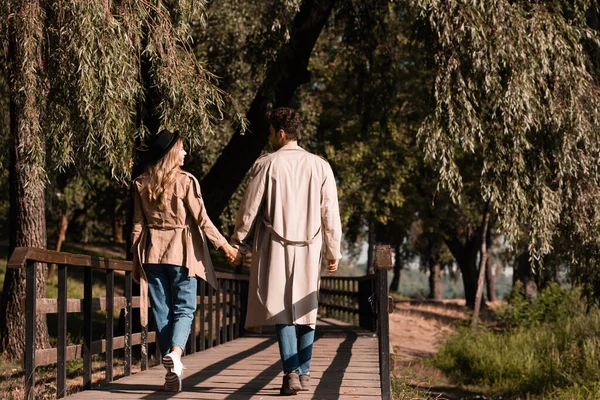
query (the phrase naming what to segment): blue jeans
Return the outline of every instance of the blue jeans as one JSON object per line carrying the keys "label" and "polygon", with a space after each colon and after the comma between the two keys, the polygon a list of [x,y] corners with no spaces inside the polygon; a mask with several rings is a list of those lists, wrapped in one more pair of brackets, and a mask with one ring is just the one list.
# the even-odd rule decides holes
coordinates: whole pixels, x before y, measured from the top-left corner
{"label": "blue jeans", "polygon": [[309,374],[315,331],[310,325],[291,325],[277,324],[276,328],[280,352],[284,373],[288,373],[296,371],[300,375],[305,375]]}
{"label": "blue jeans", "polygon": [[197,281],[196,277],[188,277],[188,268],[163,264],[145,264],[144,268],[148,281],[148,291],[154,317],[157,327],[158,342],[162,355],[167,354],[174,345],[184,349],[187,342],[196,306]]}

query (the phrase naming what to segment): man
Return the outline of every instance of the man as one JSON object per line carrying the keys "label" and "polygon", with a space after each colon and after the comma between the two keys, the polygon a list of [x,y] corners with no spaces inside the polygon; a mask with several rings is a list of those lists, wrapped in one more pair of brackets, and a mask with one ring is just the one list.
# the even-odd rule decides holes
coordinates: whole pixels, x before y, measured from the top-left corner
{"label": "man", "polygon": [[318,307],[317,298],[320,272],[322,243],[325,242],[325,254],[328,273],[335,273],[340,258],[341,228],[335,179],[331,168],[327,161],[302,149],[297,143],[300,126],[300,117],[293,109],[281,107],[267,114],[270,132],[269,141],[275,151],[258,159],[250,171],[250,180],[237,215],[235,231],[230,241],[244,253],[249,249],[245,242],[254,227],[254,232],[246,328],[250,329],[266,325],[275,325],[277,333],[284,374],[281,394],[292,395],[301,390],[308,390],[310,386],[310,377],[309,373]]}

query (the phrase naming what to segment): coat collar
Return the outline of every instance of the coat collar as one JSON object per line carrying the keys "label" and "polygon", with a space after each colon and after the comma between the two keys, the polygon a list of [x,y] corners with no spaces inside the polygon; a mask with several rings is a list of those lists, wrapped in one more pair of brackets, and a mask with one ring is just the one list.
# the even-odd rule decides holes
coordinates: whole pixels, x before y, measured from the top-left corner
{"label": "coat collar", "polygon": [[291,142],[285,145],[278,150],[277,151],[289,150],[294,149],[300,149],[300,147],[297,142],[298,141],[291,141]]}

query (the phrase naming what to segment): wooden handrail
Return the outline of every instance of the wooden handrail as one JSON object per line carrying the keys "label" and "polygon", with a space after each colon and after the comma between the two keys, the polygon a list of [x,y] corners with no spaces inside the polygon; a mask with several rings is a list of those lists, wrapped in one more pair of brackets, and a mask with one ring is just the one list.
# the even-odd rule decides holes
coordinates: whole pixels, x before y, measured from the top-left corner
{"label": "wooden handrail", "polygon": [[7,268],[25,268],[27,261],[58,264],[81,267],[89,267],[101,269],[106,269],[124,271],[133,271],[132,261],[108,259],[110,258],[87,255],[58,252],[50,250],[31,247],[18,247],[13,252],[7,264]]}
{"label": "wooden handrail", "polygon": [[[124,371],[126,376],[131,374],[132,345],[141,345],[144,349],[141,353],[141,370],[148,368],[148,341],[156,338],[144,325],[139,333],[133,333],[132,309],[140,307],[138,297],[133,297],[132,262],[88,255],[66,253],[31,247],[19,247],[14,250],[7,264],[8,268],[26,268],[26,345],[24,357],[25,377],[25,398],[34,399],[35,367],[53,362],[57,362],[57,398],[63,398],[66,393],[66,362],[74,358],[84,358],[83,379],[84,389],[89,388],[92,380],[91,359],[93,354],[104,353],[106,358],[106,382],[113,381],[113,350],[124,348]],[[199,333],[195,330],[196,311],[188,345],[188,353],[197,352],[196,343],[200,332],[200,350],[206,349],[204,324],[208,322],[208,347],[236,339],[241,335],[245,319],[246,305],[243,300],[247,295],[249,276],[227,272],[215,272],[219,284],[216,290],[203,281],[199,281],[197,298],[202,326]],[[36,350],[35,342],[36,318],[37,313],[56,313],[58,317],[58,343],[55,349]],[[38,263],[52,263],[58,265],[58,299],[38,298],[36,292],[36,279]],[[84,317],[83,328],[83,341],[81,345],[67,346],[67,316],[68,312],[82,312]],[[67,299],[67,271],[81,266],[84,273],[84,299]],[[99,309],[106,310],[106,340],[92,341],[92,312]],[[92,275],[94,268],[106,273],[106,297],[92,298]],[[114,337],[113,312],[116,308],[123,308],[125,319],[123,336]],[[117,271],[123,272],[125,280],[125,296],[114,296],[114,276]],[[212,333],[214,313],[215,319],[216,336]]]}
{"label": "wooden handrail", "polygon": [[[27,261],[67,265],[71,266],[96,268],[100,269],[122,271],[133,271],[133,265],[131,261],[110,259],[108,258],[90,255],[76,254],[56,251],[31,247],[18,247],[13,252],[7,264],[8,268],[18,269],[26,266]],[[249,280],[248,275],[236,274],[228,272],[216,271],[215,274],[218,279],[239,280]]]}

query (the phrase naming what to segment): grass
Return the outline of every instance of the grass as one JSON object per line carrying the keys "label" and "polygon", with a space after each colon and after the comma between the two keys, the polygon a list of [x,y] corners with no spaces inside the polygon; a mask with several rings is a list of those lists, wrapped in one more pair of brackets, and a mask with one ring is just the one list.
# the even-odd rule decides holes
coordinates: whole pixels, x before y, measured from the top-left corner
{"label": "grass", "polygon": [[566,289],[552,284],[531,303],[524,299],[518,288],[509,306],[501,307],[497,313],[501,329],[492,329],[482,326],[475,330],[467,328],[459,329],[457,334],[451,335],[431,362],[433,366],[445,372],[454,383],[465,385],[476,385],[490,395],[512,397],[567,399],[591,399],[600,398],[600,308],[593,306],[587,307],[579,289]]}

